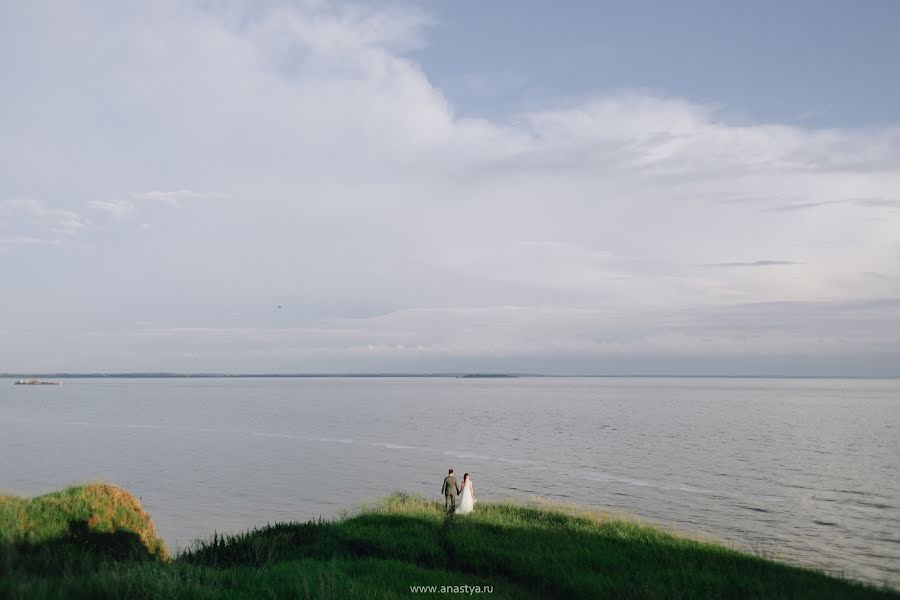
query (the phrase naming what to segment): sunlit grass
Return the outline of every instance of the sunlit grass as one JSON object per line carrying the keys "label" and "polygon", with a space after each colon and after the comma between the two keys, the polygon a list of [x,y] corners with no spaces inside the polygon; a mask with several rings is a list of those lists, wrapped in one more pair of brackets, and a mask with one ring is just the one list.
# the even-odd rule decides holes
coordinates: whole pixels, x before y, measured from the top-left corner
{"label": "sunlit grass", "polygon": [[[492,587],[491,597],[506,598],[682,597],[835,598],[899,597],[895,592],[834,578],[818,572],[765,560],[702,540],[675,535],[633,519],[554,505],[527,506],[510,503],[479,503],[475,512],[465,517],[447,514],[440,503],[399,493],[333,521],[273,524],[233,536],[216,536],[197,542],[170,562],[138,503],[122,490],[85,486],[31,500],[7,499],[0,502],[0,597],[236,598],[267,597],[302,598],[409,598],[412,585]],[[122,552],[114,543],[113,533],[129,532],[145,552]],[[65,524],[70,515],[89,524],[90,536]]]}
{"label": "sunlit grass", "polygon": [[151,519],[134,496],[122,489],[112,485],[98,482],[68,488],[64,490],[29,499],[9,496],[0,496],[0,543],[36,546],[64,539],[80,532],[89,532],[93,534],[130,534],[136,537],[148,556],[160,560],[168,560],[168,553],[163,541],[157,536]]}

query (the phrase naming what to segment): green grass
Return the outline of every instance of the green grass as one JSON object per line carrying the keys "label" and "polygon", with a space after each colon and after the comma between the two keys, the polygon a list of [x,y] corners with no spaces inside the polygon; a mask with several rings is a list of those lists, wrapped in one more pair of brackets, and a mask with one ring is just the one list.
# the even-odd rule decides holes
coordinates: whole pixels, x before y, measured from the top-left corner
{"label": "green grass", "polygon": [[675,535],[635,521],[565,508],[480,503],[475,513],[464,517],[448,515],[438,503],[399,493],[341,520],[269,525],[243,534],[205,539],[170,561],[148,518],[134,498],[117,488],[95,484],[32,499],[0,498],[0,598],[407,598],[412,585],[491,587],[493,598],[671,598],[675,597],[768,598],[899,598],[900,594],[749,555],[712,543]]}

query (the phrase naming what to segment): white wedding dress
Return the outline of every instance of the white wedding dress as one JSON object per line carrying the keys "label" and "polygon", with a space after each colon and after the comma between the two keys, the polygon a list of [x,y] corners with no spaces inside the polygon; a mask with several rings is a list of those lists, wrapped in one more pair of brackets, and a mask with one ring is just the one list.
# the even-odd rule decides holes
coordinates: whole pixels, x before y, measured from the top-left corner
{"label": "white wedding dress", "polygon": [[455,512],[457,514],[470,514],[474,509],[474,505],[475,501],[472,481],[470,477],[463,486],[458,507]]}

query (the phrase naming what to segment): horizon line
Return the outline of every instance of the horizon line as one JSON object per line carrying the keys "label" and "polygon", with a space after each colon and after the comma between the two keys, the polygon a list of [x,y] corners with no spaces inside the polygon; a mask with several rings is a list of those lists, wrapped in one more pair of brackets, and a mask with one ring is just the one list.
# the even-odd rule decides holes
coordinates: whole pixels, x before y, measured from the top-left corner
{"label": "horizon line", "polygon": [[153,378],[166,379],[195,378],[369,378],[566,378],[645,378],[716,379],[900,379],[900,375],[833,375],[811,374],[679,374],[645,373],[583,374],[575,373],[565,374],[518,372],[441,371],[429,372],[328,372],[292,373],[255,373],[136,371],[106,372],[62,372],[10,372],[0,373],[0,379],[31,378],[106,378]]}

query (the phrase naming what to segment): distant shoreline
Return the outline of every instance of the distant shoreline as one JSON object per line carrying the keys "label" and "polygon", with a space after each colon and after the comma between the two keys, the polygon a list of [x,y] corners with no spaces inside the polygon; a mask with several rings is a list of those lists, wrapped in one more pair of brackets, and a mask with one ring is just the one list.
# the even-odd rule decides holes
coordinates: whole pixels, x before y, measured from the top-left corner
{"label": "distant shoreline", "polygon": [[485,379],[548,378],[586,378],[609,379],[618,378],[641,379],[828,379],[853,380],[898,380],[900,376],[801,375],[777,375],[765,374],[743,375],[677,374],[556,374],[532,373],[490,373],[468,372],[426,373],[229,373],[125,372],[103,373],[30,372],[18,372],[14,373],[0,373],[0,379],[44,378],[63,379],[173,379],[196,378],[440,378]]}

